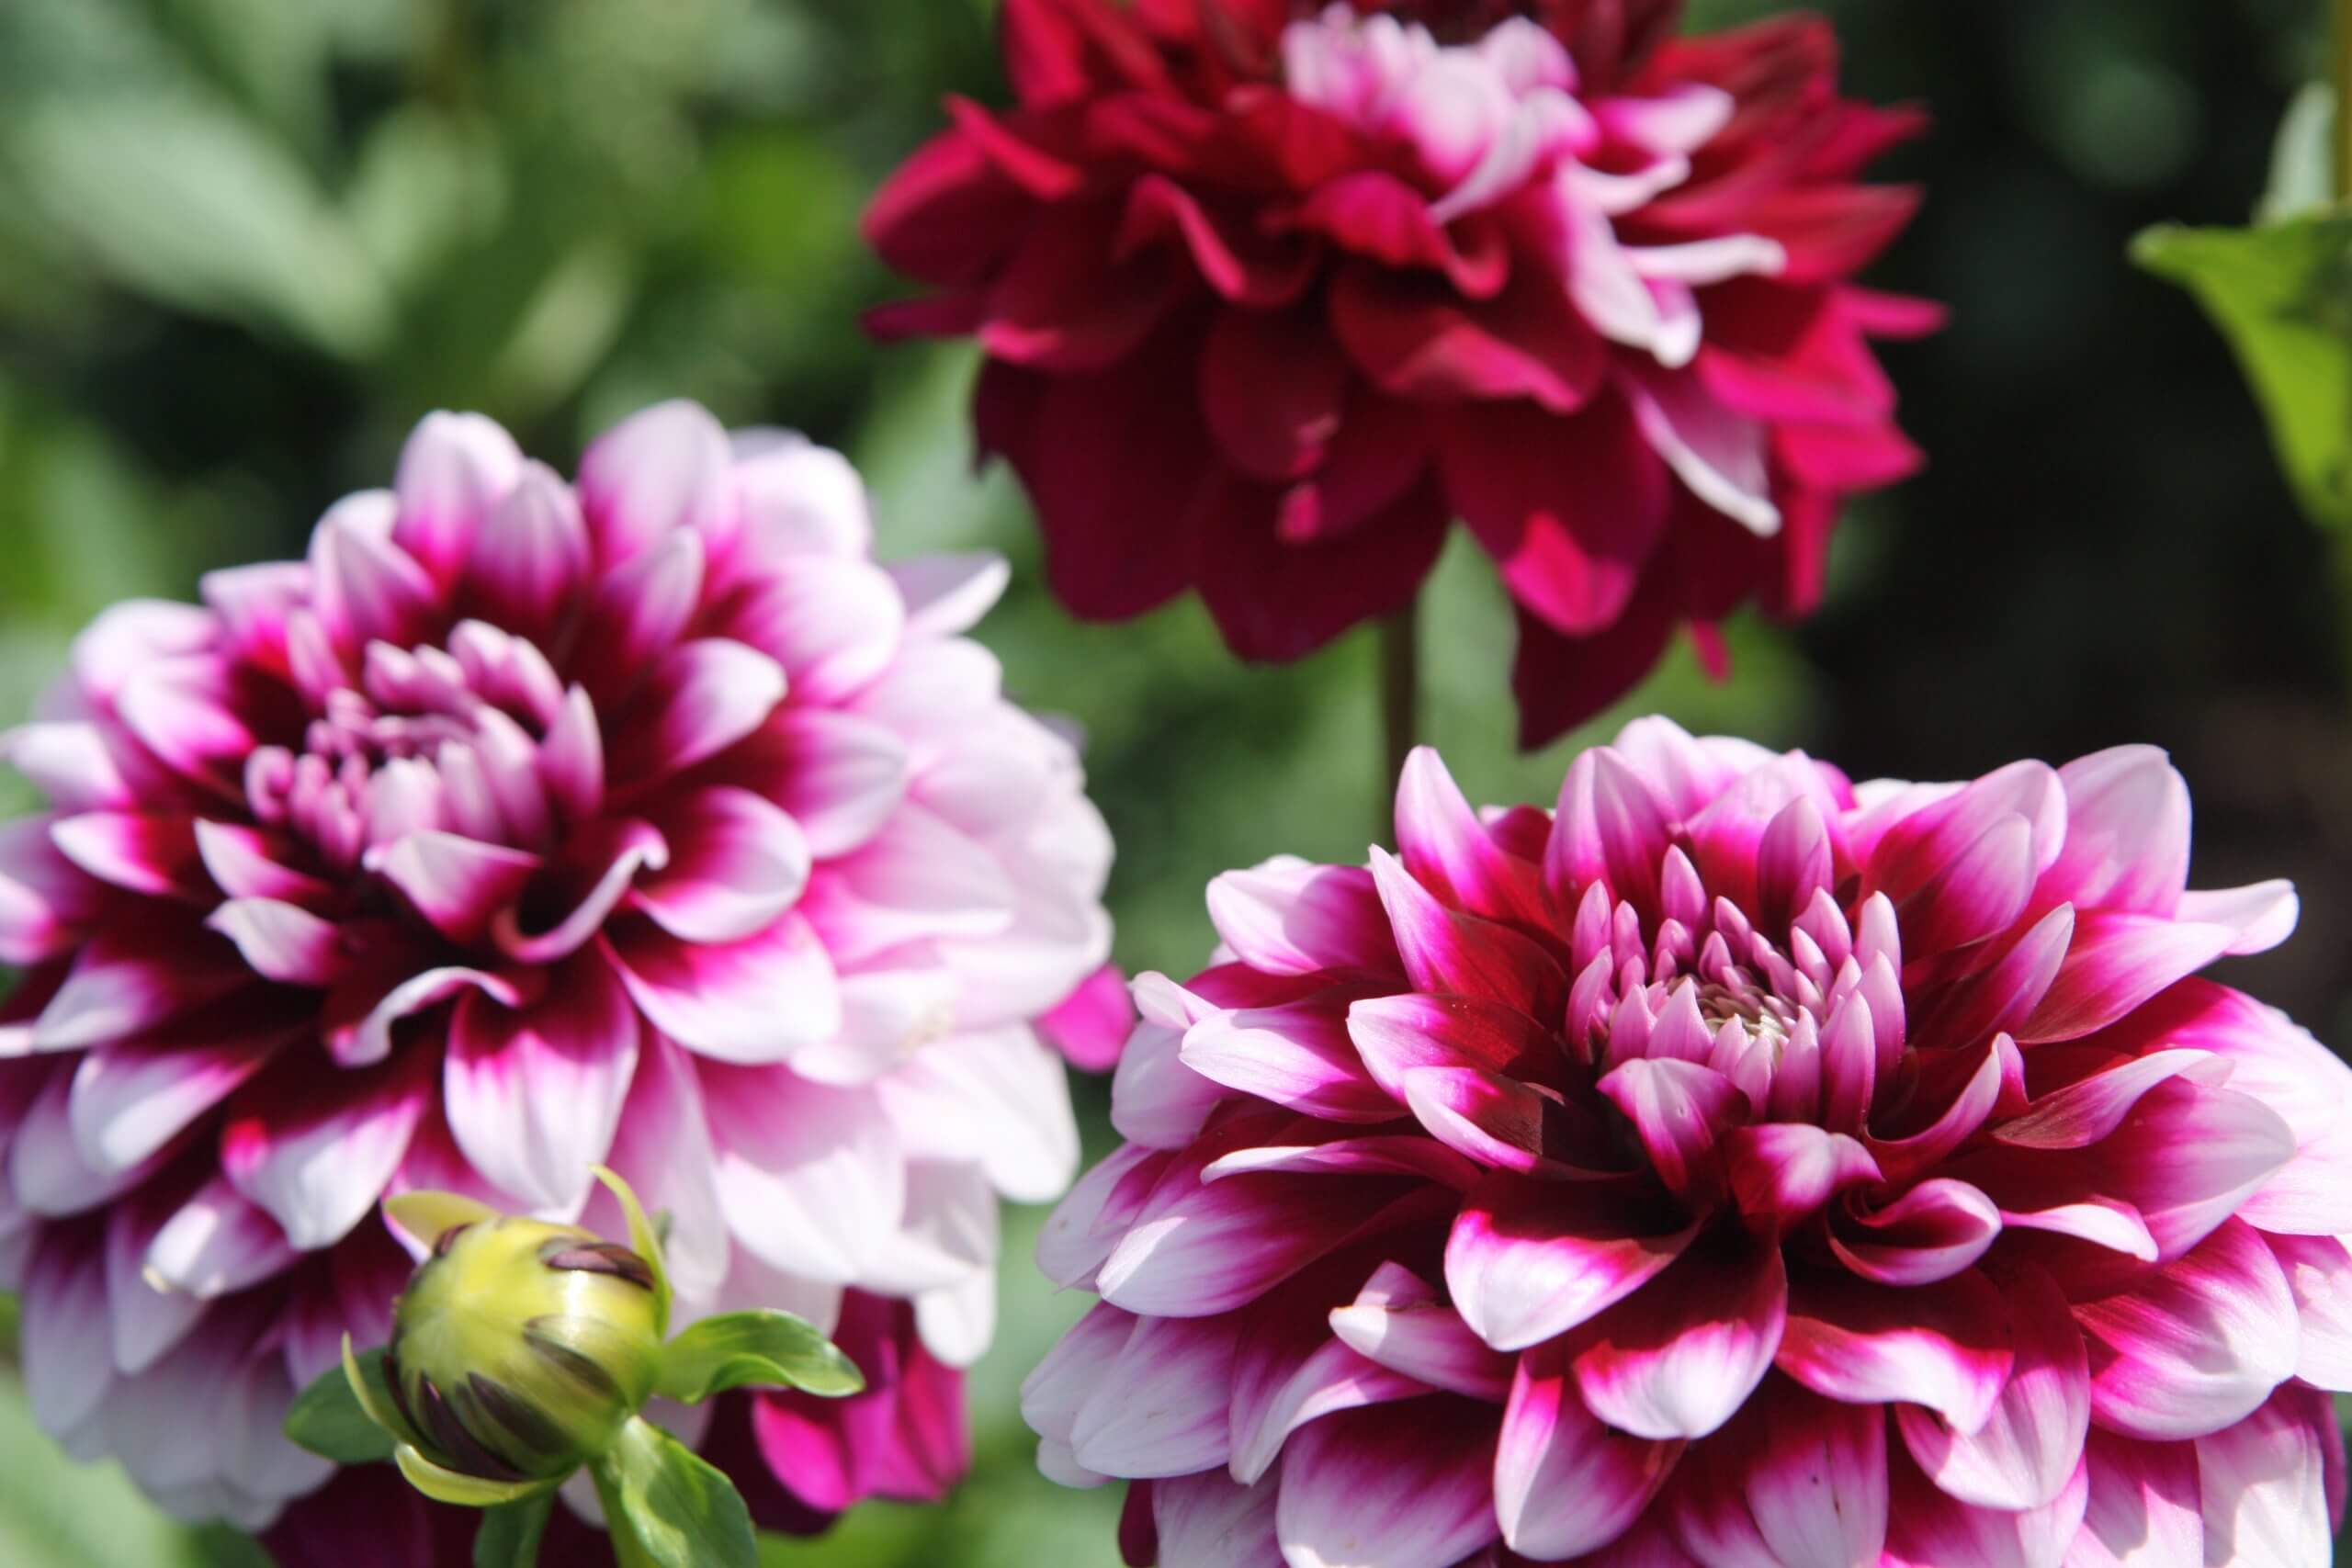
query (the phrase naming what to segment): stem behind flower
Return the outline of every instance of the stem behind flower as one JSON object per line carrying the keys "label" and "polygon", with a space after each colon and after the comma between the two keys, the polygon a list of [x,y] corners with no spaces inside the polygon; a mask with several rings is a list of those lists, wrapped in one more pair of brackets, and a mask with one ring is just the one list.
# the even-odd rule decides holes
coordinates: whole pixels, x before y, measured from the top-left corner
{"label": "stem behind flower", "polygon": [[1378,622],[1383,768],[1375,797],[1375,841],[1386,842],[1392,834],[1389,805],[1405,761],[1417,740],[1419,688],[1418,609],[1417,602]]}

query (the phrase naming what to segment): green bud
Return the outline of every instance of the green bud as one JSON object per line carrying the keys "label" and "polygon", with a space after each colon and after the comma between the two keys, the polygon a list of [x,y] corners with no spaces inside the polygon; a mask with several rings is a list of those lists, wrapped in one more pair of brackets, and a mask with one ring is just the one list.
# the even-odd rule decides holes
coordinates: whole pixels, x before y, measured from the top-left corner
{"label": "green bud", "polygon": [[432,1252],[395,1304],[392,1336],[383,1359],[385,1393],[416,1457],[450,1474],[508,1487],[556,1481],[605,1452],[653,1393],[661,1371],[668,1299],[657,1245],[644,1233],[651,1257],[580,1228],[503,1215],[442,1193],[392,1200],[394,1216],[431,1243]]}

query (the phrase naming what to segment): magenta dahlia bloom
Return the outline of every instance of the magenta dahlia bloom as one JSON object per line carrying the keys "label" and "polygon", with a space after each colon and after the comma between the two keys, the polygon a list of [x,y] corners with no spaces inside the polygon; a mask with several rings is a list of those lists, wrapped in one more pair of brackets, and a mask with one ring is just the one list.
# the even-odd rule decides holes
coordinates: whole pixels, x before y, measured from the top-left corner
{"label": "magenta dahlia bloom", "polygon": [[1173,1568],[1425,1568],[1568,1561],[1625,1568],[2086,1568],[2116,1562],[2324,1568],[2344,1467],[2327,1391],[2352,1386],[2352,1073],[2283,1016],[2195,971],[2283,940],[2297,914],[2288,885],[2188,893],[2189,799],[2161,752],[2130,746],[2053,768],[2022,761],[1967,784],[1849,784],[1834,767],[1645,720],[1575,761],[1556,808],[1473,812],[1431,751],[1413,755],[1396,797],[1398,851],[1361,868],[1279,859],[1210,885],[1221,961],[1184,985],[1146,976],[1113,1112],[1128,1143],[1082,1180],[1048,1225],[1040,1259],[1053,1277],[1102,1297],[1024,1386],[1045,1470],[1072,1485],[1128,1480],[1127,1559]]}
{"label": "magenta dahlia bloom", "polygon": [[1820,20],[1792,17],[1705,39],[1674,39],[1679,0],[1480,0],[1317,5],[1274,0],[1006,0],[1002,43],[1018,105],[1000,114],[957,99],[954,127],[918,152],[875,200],[866,229],[886,260],[938,292],[874,318],[886,334],[975,335],[988,356],[974,408],[981,446],[1013,464],[1039,513],[1053,589],[1081,617],[1116,621],[1196,588],[1237,654],[1294,660],[1360,621],[1409,604],[1457,516],[1494,558],[1517,607],[1521,639],[1514,681],[1527,744],[1545,741],[1633,685],[1685,622],[1720,667],[1713,624],[1750,600],[1790,617],[1811,610],[1840,501],[1916,467],[1869,339],[1929,331],[1933,308],[1860,290],[1849,280],[1909,220],[1914,193],[1857,183],[1862,166],[1919,123],[1839,97],[1835,38]]}
{"label": "magenta dahlia bloom", "polygon": [[[212,573],[199,606],[139,602],[107,611],[74,646],[70,672],[5,749],[52,807],[0,832],[0,959],[27,967],[0,1016],[0,1215],[7,1284],[21,1286],[29,1392],[43,1427],[80,1455],[114,1454],[166,1508],[259,1527],[326,1474],[277,1431],[290,1394],[334,1361],[341,1335],[379,1342],[409,1260],[375,1215],[387,1192],[435,1187],[618,1234],[591,1198],[590,1165],[607,1160],[671,1216],[670,1267],[685,1311],[779,1304],[832,1327],[850,1292],[858,1321],[912,1303],[867,1339],[949,1382],[991,1337],[998,1196],[1039,1201],[1065,1188],[1078,1154],[1063,1066],[1030,1027],[1045,1013],[1082,1051],[1101,1033],[1108,921],[1099,901],[1111,851],[1069,739],[1005,701],[995,660],[965,637],[1005,580],[992,558],[874,563],[863,487],[841,457],[776,431],[728,435],[701,408],[676,402],[640,413],[598,441],[569,485],[479,416],[432,415],[409,440],[393,490],[348,497],[320,521],[306,560]],[[910,1465],[863,1452],[811,1506],[837,1507]],[[803,1420],[763,1425],[783,1477]],[[842,1442],[892,1442],[892,1423],[865,1416]]]}

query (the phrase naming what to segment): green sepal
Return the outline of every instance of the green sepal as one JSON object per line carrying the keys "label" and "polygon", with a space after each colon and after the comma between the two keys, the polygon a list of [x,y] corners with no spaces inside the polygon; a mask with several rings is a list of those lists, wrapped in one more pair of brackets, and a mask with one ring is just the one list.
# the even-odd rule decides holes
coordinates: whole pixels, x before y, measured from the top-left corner
{"label": "green sepal", "polygon": [[758,1546],[747,1506],[727,1477],[660,1428],[637,1416],[625,1427],[613,1447],[590,1465],[620,1568],[758,1568]]}
{"label": "green sepal", "polygon": [[654,1279],[657,1335],[666,1335],[673,1292],[667,1273],[662,1238],[630,1185],[611,1168],[599,1164],[592,1168],[594,1177],[612,1193],[621,1207],[628,1221],[629,1247],[648,1262]]}
{"label": "green sepal", "polygon": [[[340,1364],[321,1374],[296,1397],[281,1426],[286,1437],[300,1447],[345,1466],[390,1461],[398,1438],[373,1416],[352,1384],[351,1374]],[[355,1367],[369,1393],[379,1397],[384,1387],[381,1349],[373,1349],[356,1359]]]}
{"label": "green sepal", "polygon": [[542,1492],[526,1498],[488,1508],[474,1539],[472,1560],[474,1568],[536,1568],[538,1550],[555,1500],[553,1492]]}
{"label": "green sepal", "polygon": [[393,1223],[429,1250],[447,1230],[501,1218],[499,1212],[480,1201],[462,1195],[440,1190],[420,1190],[399,1194],[385,1200],[381,1207]]}
{"label": "green sepal", "polygon": [[355,1353],[348,1332],[342,1337],[341,1368],[346,1389],[368,1417],[398,1444],[421,1445],[424,1441],[402,1416],[390,1396],[383,1365],[385,1353],[382,1349],[371,1350],[364,1359]]}
{"label": "green sepal", "polygon": [[728,1389],[752,1385],[797,1388],[823,1397],[840,1397],[862,1392],[865,1383],[857,1367],[810,1324],[792,1314],[775,1310],[752,1310],[698,1320],[663,1348],[655,1393],[691,1404]]}
{"label": "green sepal", "polygon": [[514,1502],[553,1490],[556,1482],[538,1480],[500,1482],[467,1475],[438,1464],[404,1442],[395,1450],[394,1460],[403,1475],[416,1490],[434,1500],[456,1506],[486,1508]]}

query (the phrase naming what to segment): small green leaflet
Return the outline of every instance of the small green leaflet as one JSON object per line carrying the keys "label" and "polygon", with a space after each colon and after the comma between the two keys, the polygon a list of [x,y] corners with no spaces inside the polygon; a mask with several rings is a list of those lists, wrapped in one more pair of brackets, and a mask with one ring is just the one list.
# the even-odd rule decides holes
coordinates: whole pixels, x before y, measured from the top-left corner
{"label": "small green leaflet", "polygon": [[[321,1375],[295,1399],[283,1423],[285,1436],[300,1447],[344,1465],[390,1461],[396,1439],[368,1417],[351,1389],[340,1363]],[[381,1348],[362,1352],[357,1359],[363,1374],[380,1396],[385,1389]]]}
{"label": "small green leaflet", "polygon": [[657,1393],[690,1404],[729,1389],[751,1385],[791,1387],[831,1398],[859,1393],[865,1385],[857,1368],[808,1323],[787,1313],[761,1309],[706,1318],[690,1326],[664,1348]]}
{"label": "small green leaflet", "polygon": [[727,1477],[661,1429],[638,1416],[627,1425],[613,1448],[592,1463],[592,1471],[621,1568],[758,1568],[757,1541],[746,1506]]}

